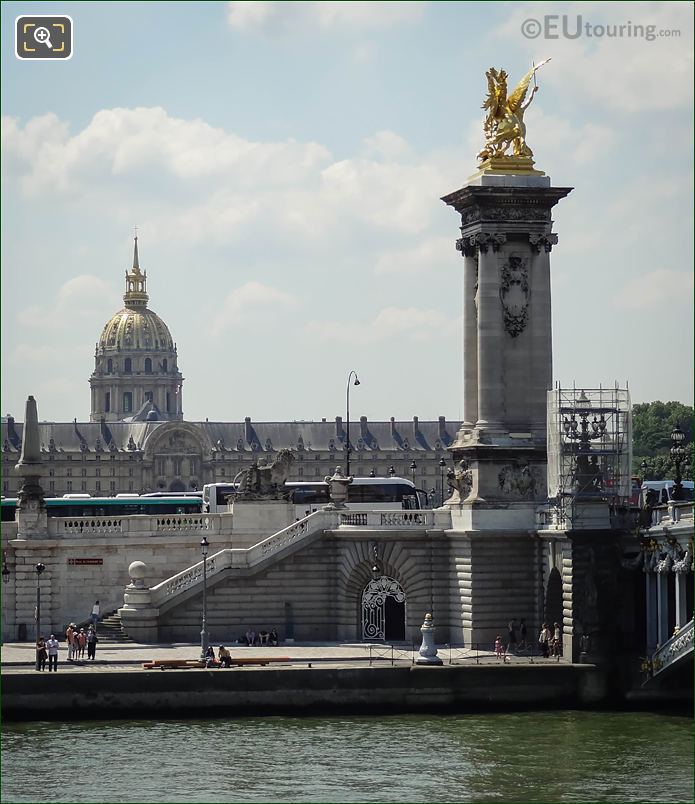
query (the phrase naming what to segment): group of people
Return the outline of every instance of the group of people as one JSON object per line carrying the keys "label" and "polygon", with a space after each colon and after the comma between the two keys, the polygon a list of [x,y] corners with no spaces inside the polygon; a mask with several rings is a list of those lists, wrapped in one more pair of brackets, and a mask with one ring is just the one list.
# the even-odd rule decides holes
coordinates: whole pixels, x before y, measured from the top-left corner
{"label": "group of people", "polygon": [[245,644],[249,646],[257,645],[264,646],[277,646],[279,643],[279,638],[276,628],[274,628],[269,632],[266,630],[261,630],[257,634],[253,628],[250,628],[246,631],[245,635],[237,641],[241,644]]}
{"label": "group of people", "polygon": [[232,665],[232,658],[230,652],[224,645],[220,645],[218,649],[218,656],[215,657],[214,647],[210,646],[208,647],[204,658],[206,668],[217,667],[223,667],[230,668]]}
{"label": "group of people", "polygon": [[562,629],[559,623],[555,622],[552,628],[546,623],[543,623],[541,629],[538,640],[541,651],[544,658],[553,657],[560,657],[562,654]]}
{"label": "group of people", "polygon": [[[507,625],[507,643],[504,642],[501,635],[497,635],[494,645],[495,656],[504,661],[508,661],[508,654],[526,650],[529,646],[527,639],[527,627],[523,618],[518,625],[514,617]],[[543,658],[562,656],[562,629],[559,623],[555,622],[552,628],[544,622],[539,635],[538,642]]]}
{"label": "group of people", "polygon": [[95,624],[90,625],[87,631],[83,628],[77,630],[77,626],[71,622],[66,630],[66,637],[68,649],[68,661],[72,661],[84,658],[86,648],[88,660],[95,660],[96,648],[98,640]]}
{"label": "group of people", "polygon": [[36,669],[40,671],[44,671],[48,660],[48,671],[57,671],[57,666],[59,643],[52,633],[47,641],[42,635],[37,641],[37,656]]}

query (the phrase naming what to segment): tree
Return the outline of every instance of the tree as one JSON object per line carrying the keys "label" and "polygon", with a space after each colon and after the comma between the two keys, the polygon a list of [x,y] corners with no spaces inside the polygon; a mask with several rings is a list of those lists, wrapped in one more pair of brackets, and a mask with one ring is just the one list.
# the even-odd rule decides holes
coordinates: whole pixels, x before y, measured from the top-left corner
{"label": "tree", "polygon": [[633,405],[633,474],[644,476],[640,464],[646,460],[649,468],[646,473],[647,479],[673,479],[675,475],[675,466],[670,454],[671,443],[670,434],[677,423],[685,435],[684,445],[687,452],[686,460],[681,466],[682,478],[692,480],[693,417],[693,407],[674,401],[665,402],[656,401]]}

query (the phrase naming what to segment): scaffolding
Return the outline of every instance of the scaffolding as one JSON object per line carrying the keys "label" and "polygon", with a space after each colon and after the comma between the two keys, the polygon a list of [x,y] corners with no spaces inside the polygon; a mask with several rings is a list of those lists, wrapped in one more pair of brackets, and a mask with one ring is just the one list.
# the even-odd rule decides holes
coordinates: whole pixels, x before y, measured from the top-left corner
{"label": "scaffolding", "polygon": [[556,525],[564,529],[582,528],[581,518],[600,504],[607,505],[611,522],[616,522],[628,507],[631,485],[632,436],[631,429],[631,408],[629,390],[616,387],[609,389],[565,389],[558,386],[548,393],[548,489],[551,518]]}

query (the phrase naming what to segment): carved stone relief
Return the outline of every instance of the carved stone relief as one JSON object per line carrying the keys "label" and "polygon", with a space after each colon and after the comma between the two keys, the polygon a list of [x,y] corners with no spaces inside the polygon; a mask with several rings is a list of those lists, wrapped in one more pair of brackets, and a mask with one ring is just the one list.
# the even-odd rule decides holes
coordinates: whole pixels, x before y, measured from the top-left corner
{"label": "carved stone relief", "polygon": [[524,499],[538,499],[544,492],[543,479],[539,468],[528,463],[519,463],[503,466],[498,475],[499,488],[503,493],[512,497]]}
{"label": "carved stone relief", "polygon": [[528,319],[528,305],[530,293],[528,278],[527,260],[519,255],[512,253],[501,268],[500,299],[502,305],[505,330],[513,339],[519,336],[525,329]]}

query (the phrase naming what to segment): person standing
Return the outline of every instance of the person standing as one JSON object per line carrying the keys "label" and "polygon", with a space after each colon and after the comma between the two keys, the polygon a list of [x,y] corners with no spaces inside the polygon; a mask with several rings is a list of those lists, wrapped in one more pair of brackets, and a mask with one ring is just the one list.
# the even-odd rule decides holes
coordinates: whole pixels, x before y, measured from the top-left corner
{"label": "person standing", "polygon": [[511,618],[513,619],[508,623],[508,634],[507,653],[516,652],[517,648],[517,626],[515,618]]}
{"label": "person standing", "polygon": [[46,642],[43,636],[40,636],[37,642],[37,665],[36,669],[40,671],[44,671],[46,666],[47,656]]}
{"label": "person standing", "polygon": [[87,652],[87,656],[88,660],[95,660],[96,647],[98,640],[96,632],[92,626],[90,626],[86,636]]}
{"label": "person standing", "polygon": [[48,672],[52,670],[57,672],[57,668],[59,645],[58,641],[52,633],[46,643],[46,647],[48,655]]}
{"label": "person standing", "polygon": [[549,645],[550,633],[547,624],[543,622],[538,641],[541,649],[542,655],[544,658],[548,658],[549,654]]}
{"label": "person standing", "polygon": [[81,628],[79,633],[75,635],[76,642],[77,640],[78,655],[80,659],[83,659],[85,654],[85,650],[87,642],[86,635],[84,628]]}
{"label": "person standing", "polygon": [[67,642],[68,652],[67,660],[72,661],[75,656],[75,629],[76,627],[74,623],[70,623],[66,631],[66,638]]}
{"label": "person standing", "polygon": [[562,648],[562,631],[561,627],[559,623],[555,622],[553,628],[553,655],[559,658],[561,656]]}
{"label": "person standing", "polygon": [[524,619],[520,619],[519,634],[520,638],[519,643],[519,648],[525,649],[528,647],[527,638],[527,627]]}
{"label": "person standing", "polygon": [[100,615],[100,605],[99,600],[96,600],[91,613],[90,617],[95,633],[97,628],[97,623],[99,619]]}

